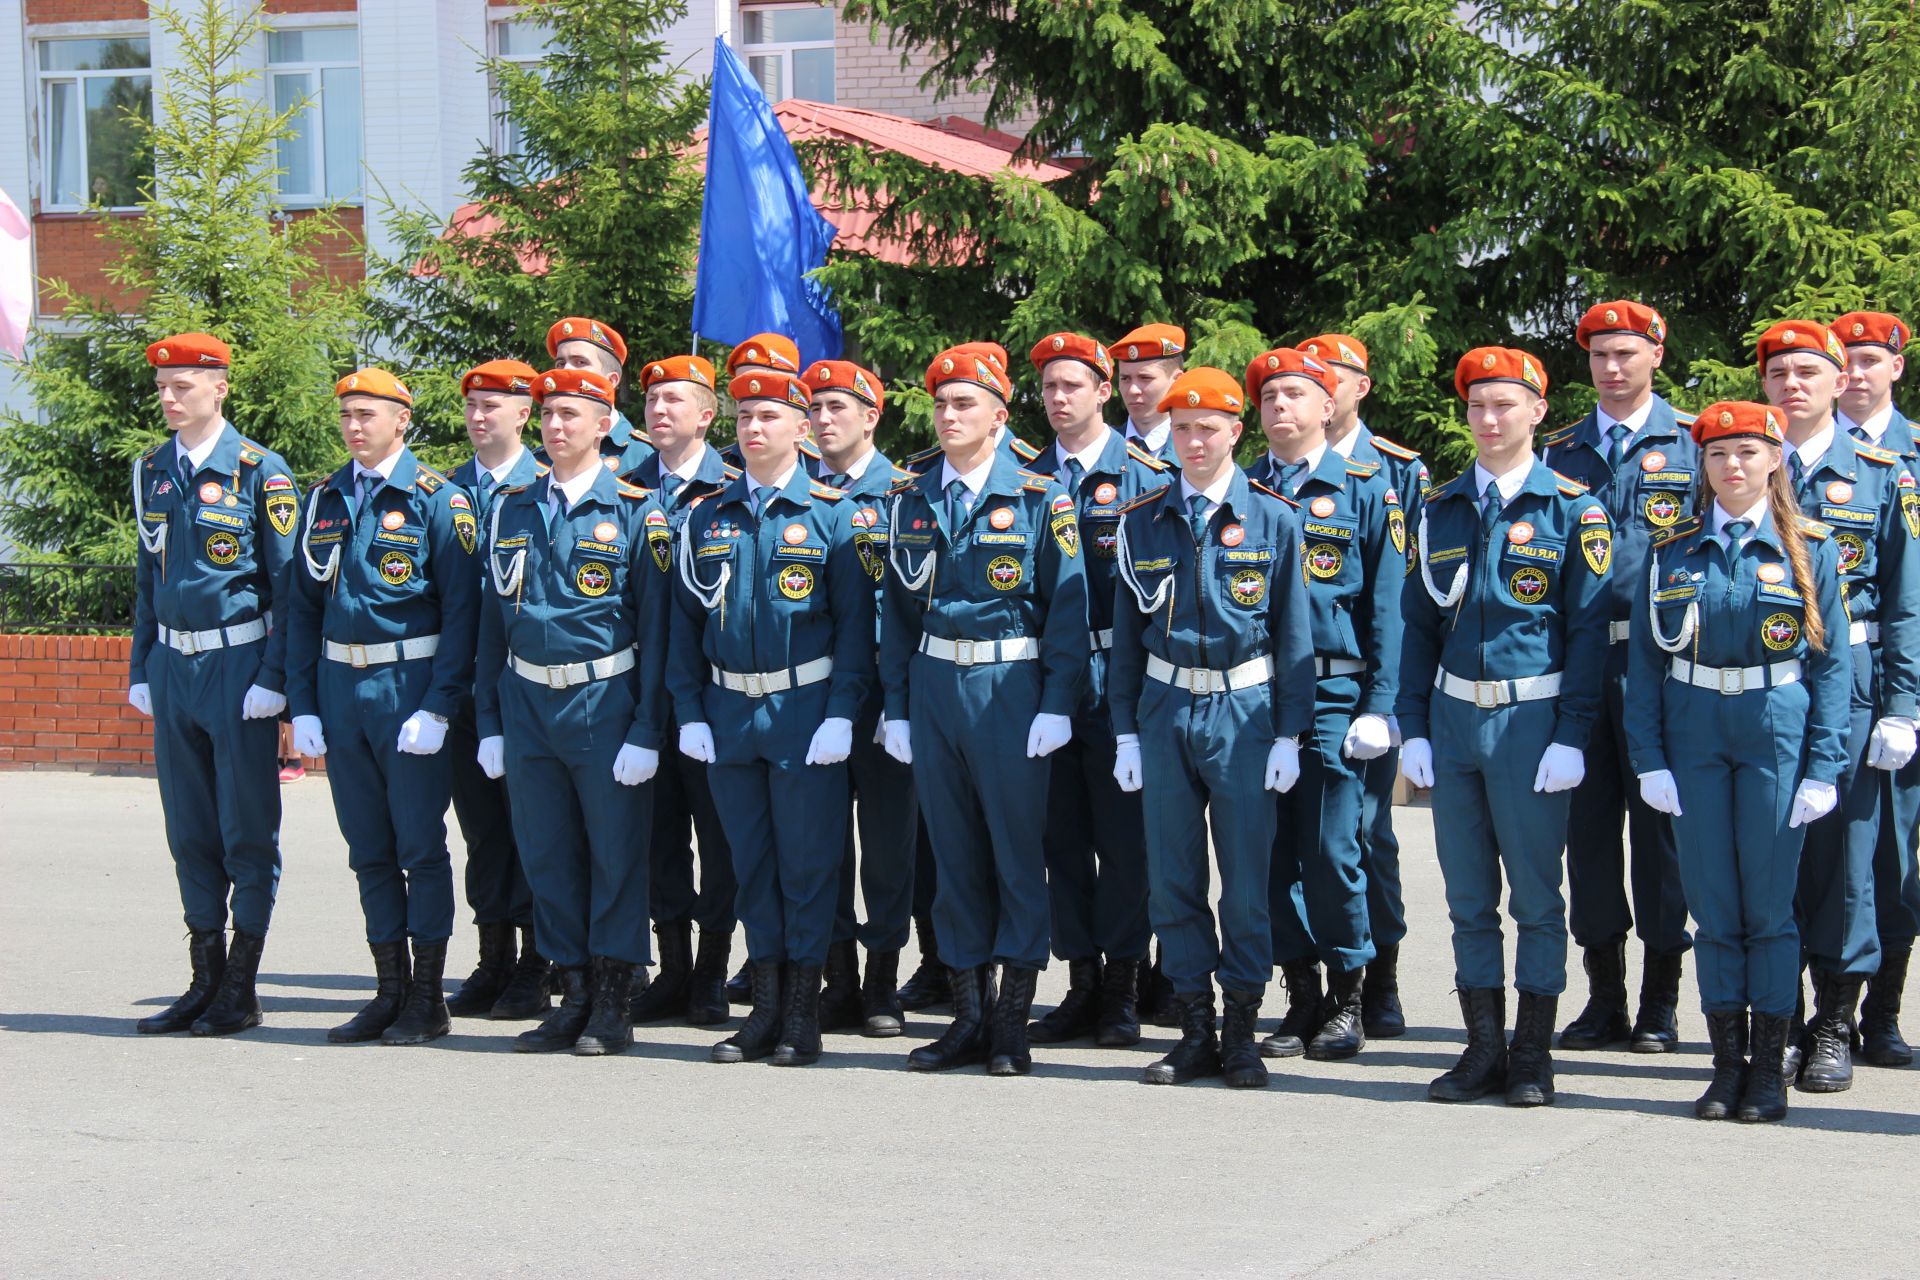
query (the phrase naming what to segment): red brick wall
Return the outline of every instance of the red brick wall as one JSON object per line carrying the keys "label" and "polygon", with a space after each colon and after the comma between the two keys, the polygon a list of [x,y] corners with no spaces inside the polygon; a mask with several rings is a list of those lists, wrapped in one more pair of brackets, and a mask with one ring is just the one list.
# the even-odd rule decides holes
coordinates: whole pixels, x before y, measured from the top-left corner
{"label": "red brick wall", "polygon": [[28,24],[91,21],[145,21],[148,17],[148,6],[144,0],[25,0],[25,14]]}
{"label": "red brick wall", "polygon": [[151,725],[126,702],[126,692],[131,641],[129,637],[0,635],[0,769],[84,769],[121,774],[153,770]]}

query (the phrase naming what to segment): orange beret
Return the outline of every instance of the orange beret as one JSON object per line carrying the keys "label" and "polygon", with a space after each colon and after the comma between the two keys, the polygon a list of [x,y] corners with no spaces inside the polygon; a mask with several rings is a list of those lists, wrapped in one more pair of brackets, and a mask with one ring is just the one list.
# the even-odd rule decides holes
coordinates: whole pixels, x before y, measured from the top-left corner
{"label": "orange beret", "polygon": [[700,356],[686,355],[669,357],[652,361],[642,371],[641,378],[643,392],[660,383],[682,381],[692,382],[714,391],[716,385],[715,371],[709,361]]}
{"label": "orange beret", "polygon": [[1515,349],[1488,346],[1473,349],[1461,358],[1456,369],[1455,385],[1458,394],[1465,400],[1471,387],[1477,383],[1499,381],[1513,382],[1527,387],[1543,397],[1546,393],[1548,379],[1539,361],[1528,353]]}
{"label": "orange beret", "polygon": [[1759,403],[1739,401],[1715,403],[1698,412],[1690,431],[1696,444],[1703,446],[1715,440],[1749,436],[1764,439],[1778,445],[1784,445],[1784,423],[1779,410]]}
{"label": "orange beret", "polygon": [[1617,300],[1595,304],[1584,313],[1576,326],[1576,340],[1583,349],[1590,349],[1592,339],[1605,334],[1624,333],[1644,338],[1655,344],[1663,344],[1667,327],[1660,314],[1651,307],[1630,300]]}
{"label": "orange beret", "polygon": [[611,409],[614,402],[613,384],[605,375],[592,370],[557,368],[537,376],[533,389],[534,398],[541,403],[552,397],[574,396],[590,400]]}
{"label": "orange beret", "polygon": [[947,382],[970,382],[990,391],[1004,401],[1010,397],[1010,383],[1005,374],[1003,366],[997,366],[992,362],[991,353],[983,351],[981,347],[993,345],[972,343],[951,348],[935,358],[928,368],[925,378],[926,389],[931,393]]}
{"label": "orange beret", "polygon": [[781,403],[804,414],[811,408],[811,401],[807,386],[798,377],[788,374],[757,371],[739,375],[731,379],[728,388],[730,396],[739,403],[755,400],[769,400]]}
{"label": "orange beret", "polygon": [[884,407],[884,395],[878,376],[853,363],[842,360],[818,360],[809,367],[803,379],[813,395],[826,391],[842,391],[878,409]]}
{"label": "orange beret", "polygon": [[1240,385],[1226,372],[1213,367],[1201,366],[1185,371],[1176,378],[1157,407],[1158,411],[1165,412],[1177,409],[1212,409],[1239,415],[1244,407]]}
{"label": "orange beret", "polygon": [[626,343],[620,334],[609,325],[589,318],[569,317],[556,322],[548,331],[546,344],[550,357],[557,359],[557,348],[564,341],[584,341],[608,351],[623,365],[629,352]]}
{"label": "orange beret", "polygon": [[1880,345],[1898,355],[1912,336],[1898,317],[1887,313],[1867,312],[1851,312],[1836,319],[1830,328],[1847,345]]}
{"label": "orange beret", "polygon": [[1816,322],[1797,320],[1778,322],[1763,333],[1757,343],[1757,360],[1762,373],[1772,357],[1801,350],[1827,359],[1844,371],[1847,363],[1845,346],[1830,328]]}
{"label": "orange beret", "polygon": [[752,365],[797,374],[802,369],[796,343],[783,335],[772,333],[760,333],[736,346],[728,356],[726,370],[730,378],[740,365]]}
{"label": "orange beret", "polygon": [[1183,355],[1187,348],[1187,338],[1184,329],[1173,325],[1153,323],[1142,325],[1130,331],[1111,345],[1114,357],[1122,362],[1149,360]]}
{"label": "orange beret", "polygon": [[1042,369],[1049,362],[1062,359],[1074,360],[1085,364],[1097,372],[1102,380],[1111,380],[1113,370],[1112,361],[1106,348],[1096,340],[1079,334],[1063,332],[1053,334],[1037,343],[1030,352],[1030,360],[1036,370]]}
{"label": "orange beret", "polygon": [[1008,354],[1000,344],[989,341],[973,341],[958,344],[953,350],[982,357],[1004,377],[1010,387],[1011,380],[1008,374]]}
{"label": "orange beret", "polygon": [[469,370],[461,379],[461,390],[463,395],[479,391],[531,396],[532,382],[538,373],[530,366],[517,360],[500,359],[482,363]]}
{"label": "orange beret", "polygon": [[1313,382],[1331,396],[1337,391],[1338,376],[1329,365],[1298,348],[1276,348],[1257,357],[1248,364],[1245,377],[1246,390],[1249,401],[1258,401],[1261,389],[1267,381],[1284,376],[1297,376]]}
{"label": "orange beret", "polygon": [[389,400],[410,408],[414,402],[410,388],[385,369],[370,367],[361,369],[338,380],[333,391],[340,398],[357,395]]}
{"label": "orange beret", "polygon": [[1296,349],[1327,363],[1346,366],[1360,373],[1367,373],[1369,355],[1366,346],[1353,336],[1339,333],[1320,334],[1296,345]]}
{"label": "orange beret", "polygon": [[146,357],[149,364],[156,368],[227,368],[231,363],[231,351],[227,345],[211,335],[199,331],[172,335],[146,347]]}

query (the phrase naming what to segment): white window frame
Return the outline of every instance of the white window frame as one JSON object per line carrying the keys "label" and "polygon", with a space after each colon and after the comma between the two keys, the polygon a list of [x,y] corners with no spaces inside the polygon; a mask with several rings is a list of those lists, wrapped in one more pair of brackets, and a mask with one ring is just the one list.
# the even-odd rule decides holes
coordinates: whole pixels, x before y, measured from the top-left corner
{"label": "white window frame", "polygon": [[[834,52],[834,100],[838,93],[837,32],[839,19],[838,5],[813,3],[803,0],[795,3],[757,4],[739,4],[735,29],[741,35],[734,50],[752,75],[750,59],[776,56],[780,59],[781,93],[769,97],[770,103],[794,96],[793,52],[818,49]],[[747,43],[745,38],[747,14],[801,10],[825,11],[833,22],[834,37],[823,40],[756,43]]]}
{"label": "white window frame", "polygon": [[[538,64],[544,58],[544,51],[527,54],[509,54],[502,51],[500,33],[505,26],[528,18],[537,23],[548,23],[537,12],[525,7],[489,6],[486,12],[488,58],[501,60],[523,68]],[[503,155],[520,155],[521,148],[510,134],[511,123],[506,117],[506,106],[497,81],[490,69],[487,86],[490,134],[493,149]]]}
{"label": "white window frame", "polygon": [[[32,109],[36,126],[32,134],[38,154],[32,172],[40,213],[85,213],[92,207],[86,203],[61,202],[55,199],[56,184],[51,173],[53,123],[49,106],[49,85],[58,82],[73,83],[80,98],[80,153],[83,185],[89,165],[84,81],[135,74],[133,68],[93,71],[42,70],[40,46],[75,39],[138,39],[147,41],[150,117],[157,109],[153,45],[150,29],[144,24],[106,23],[59,23],[35,25],[26,43],[33,88]],[[108,206],[113,211],[138,210],[138,205]]]}
{"label": "white window frame", "polygon": [[[275,76],[302,73],[312,76],[311,110],[318,127],[304,129],[293,142],[308,148],[309,171],[315,175],[319,189],[308,192],[280,191],[280,176],[275,177],[274,202],[285,208],[319,208],[335,201],[327,194],[328,180],[326,155],[327,111],[322,74],[325,70],[352,69],[362,74],[362,101],[355,104],[361,135],[357,149],[360,172],[355,173],[352,194],[338,199],[347,206],[364,202],[365,174],[364,66],[360,48],[360,31],[356,13],[326,12],[299,16],[306,21],[287,21],[276,17],[270,33],[291,33],[324,30],[353,30],[355,38],[355,57],[350,60],[339,59],[280,62],[271,61],[270,34],[262,35],[262,49],[264,56],[263,90],[267,109],[276,114]],[[342,23],[342,16],[355,20]]]}

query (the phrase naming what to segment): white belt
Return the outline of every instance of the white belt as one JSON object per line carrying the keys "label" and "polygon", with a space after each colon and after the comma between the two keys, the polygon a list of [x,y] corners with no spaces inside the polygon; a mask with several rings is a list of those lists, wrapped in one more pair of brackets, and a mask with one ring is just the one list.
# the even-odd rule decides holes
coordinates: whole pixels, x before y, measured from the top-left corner
{"label": "white belt", "polygon": [[1465,680],[1443,670],[1436,674],[1435,688],[1453,698],[1471,703],[1483,709],[1490,709],[1513,703],[1545,699],[1556,696],[1561,688],[1562,674],[1558,673],[1507,680]]}
{"label": "white belt", "polygon": [[329,640],[325,642],[324,652],[326,659],[358,668],[429,657],[437,653],[441,637],[437,635],[405,639],[400,641],[368,644],[343,644]]}
{"label": "white belt", "polygon": [[1790,659],[1766,665],[1742,667],[1715,667],[1698,664],[1676,657],[1671,660],[1670,673],[1675,680],[1697,687],[1712,690],[1725,695],[1737,695],[1751,688],[1759,689],[1793,683],[1802,679],[1802,662],[1798,659]]}
{"label": "white belt", "polygon": [[1608,624],[1608,636],[1610,644],[1625,642],[1630,638],[1631,626],[1630,621],[1613,621]]}
{"label": "white belt", "polygon": [[1856,621],[1850,623],[1848,633],[1850,646],[1866,643],[1878,643],[1880,638],[1880,626],[1878,622],[1870,621]]}
{"label": "white belt", "polygon": [[1314,663],[1316,676],[1320,678],[1343,675],[1358,674],[1365,671],[1367,665],[1363,660],[1343,658],[1327,658],[1315,656]]}
{"label": "white belt", "polygon": [[1091,648],[1096,652],[1110,650],[1113,645],[1114,631],[1109,627],[1108,629],[1092,631],[1089,636]]}
{"label": "white belt", "polygon": [[226,647],[246,644],[263,639],[269,632],[265,618],[204,631],[179,631],[160,624],[157,629],[159,642],[183,655],[189,656]]}
{"label": "white belt", "polygon": [[1146,674],[1155,680],[1198,695],[1207,695],[1262,686],[1272,679],[1273,669],[1271,657],[1262,655],[1226,670],[1180,667],[1149,653],[1146,659]]}
{"label": "white belt", "polygon": [[1016,637],[994,641],[950,640],[924,633],[917,650],[922,654],[961,666],[981,665],[1003,662],[1038,660],[1039,644],[1032,637]]}
{"label": "white belt", "polygon": [[531,682],[562,690],[595,679],[606,679],[631,669],[635,663],[635,650],[629,648],[608,656],[584,662],[547,666],[529,662],[509,653],[509,664],[516,673]]}
{"label": "white belt", "polygon": [[832,656],[825,656],[785,670],[765,673],[737,673],[724,670],[716,666],[712,667],[713,682],[731,691],[742,693],[755,698],[817,683],[828,678],[833,670]]}

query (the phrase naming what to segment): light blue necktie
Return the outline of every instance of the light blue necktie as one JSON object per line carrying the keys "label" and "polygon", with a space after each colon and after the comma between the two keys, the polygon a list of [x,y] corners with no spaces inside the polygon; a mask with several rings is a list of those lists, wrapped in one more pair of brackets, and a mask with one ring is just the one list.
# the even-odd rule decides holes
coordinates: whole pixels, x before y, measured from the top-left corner
{"label": "light blue necktie", "polygon": [[1070,494],[1077,495],[1080,485],[1085,473],[1085,468],[1078,457],[1068,457],[1066,464],[1068,479],[1067,488]]}
{"label": "light blue necktie", "polygon": [[969,491],[964,481],[958,478],[948,483],[946,490],[949,530],[957,531],[964,521],[967,511],[966,499]]}
{"label": "light blue necktie", "polygon": [[1609,441],[1606,456],[1607,465],[1610,471],[1617,470],[1623,455],[1625,444],[1631,433],[1628,427],[1621,423],[1615,423],[1608,430]]}
{"label": "light blue necktie", "polygon": [[1486,486],[1482,501],[1481,519],[1484,531],[1490,531],[1496,523],[1504,505],[1501,496],[1497,480],[1490,480]]}
{"label": "light blue necktie", "polygon": [[1204,545],[1210,519],[1209,500],[1204,493],[1195,493],[1188,498],[1189,512],[1189,519],[1196,546]]}

